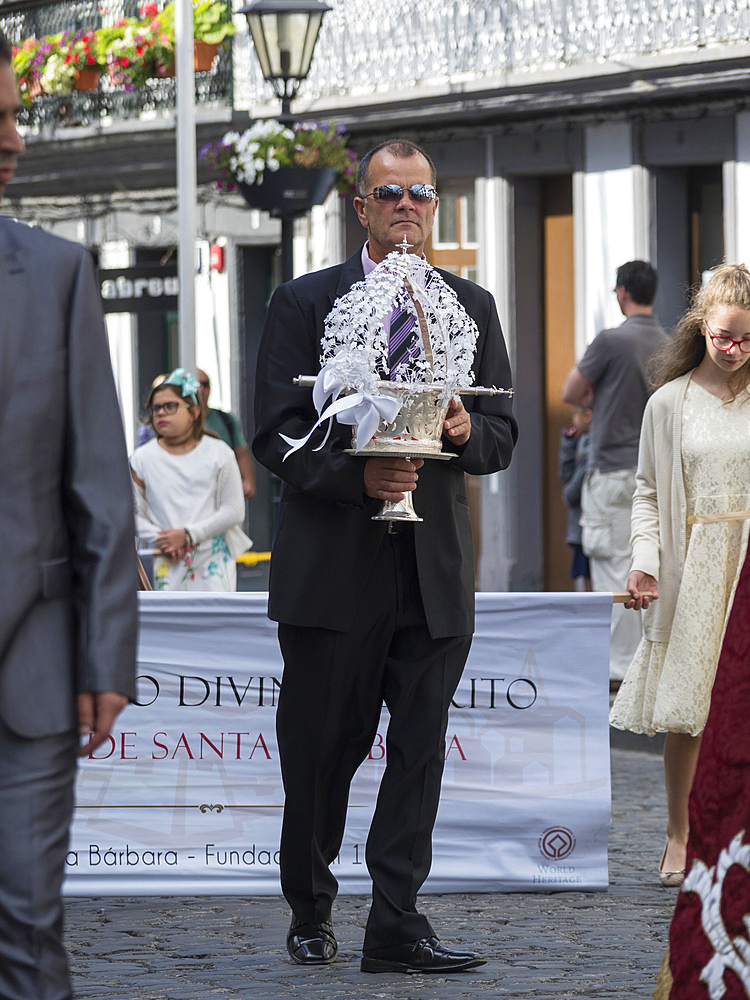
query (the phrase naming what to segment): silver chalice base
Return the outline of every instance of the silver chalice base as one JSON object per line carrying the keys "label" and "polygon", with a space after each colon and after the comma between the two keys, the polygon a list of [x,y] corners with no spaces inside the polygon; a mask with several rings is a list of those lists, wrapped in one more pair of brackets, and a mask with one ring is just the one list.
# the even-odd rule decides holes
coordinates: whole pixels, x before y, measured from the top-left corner
{"label": "silver chalice base", "polygon": [[[417,389],[410,387],[401,409],[392,423],[382,422],[373,438],[359,452],[354,448],[348,450],[350,454],[356,454],[368,457],[398,457],[409,460],[414,458],[448,460],[455,456],[442,451],[442,435],[448,404],[441,399],[442,389]],[[406,493],[400,502],[384,501],[381,511],[371,518],[376,521],[419,522],[424,521],[414,511],[412,491]],[[356,427],[352,443],[356,445]]]}

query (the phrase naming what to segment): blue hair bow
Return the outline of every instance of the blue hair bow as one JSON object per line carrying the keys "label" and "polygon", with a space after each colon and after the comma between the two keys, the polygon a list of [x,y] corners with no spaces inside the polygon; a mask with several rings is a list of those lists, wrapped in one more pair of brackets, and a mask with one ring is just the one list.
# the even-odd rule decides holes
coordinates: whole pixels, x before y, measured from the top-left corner
{"label": "blue hair bow", "polygon": [[182,397],[191,397],[194,405],[198,405],[198,399],[199,381],[192,373],[183,368],[176,368],[165,378],[161,385],[172,385],[180,388]]}

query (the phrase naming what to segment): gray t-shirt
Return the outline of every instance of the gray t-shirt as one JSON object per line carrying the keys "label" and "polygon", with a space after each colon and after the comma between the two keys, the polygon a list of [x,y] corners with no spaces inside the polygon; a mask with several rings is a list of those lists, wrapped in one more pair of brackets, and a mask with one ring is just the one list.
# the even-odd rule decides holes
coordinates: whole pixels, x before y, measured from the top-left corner
{"label": "gray t-shirt", "polygon": [[650,358],[664,343],[667,337],[656,316],[636,313],[627,318],[618,328],[602,330],[589,346],[577,366],[580,373],[594,383],[593,413],[590,431],[589,468],[607,472],[636,467],[640,432],[643,413],[650,391],[645,373],[646,364]]}

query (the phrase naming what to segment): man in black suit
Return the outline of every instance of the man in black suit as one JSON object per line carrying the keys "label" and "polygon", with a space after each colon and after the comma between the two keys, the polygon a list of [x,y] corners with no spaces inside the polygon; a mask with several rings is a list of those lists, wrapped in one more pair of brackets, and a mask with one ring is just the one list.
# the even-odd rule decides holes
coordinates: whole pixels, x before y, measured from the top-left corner
{"label": "man in black suit", "polygon": [[[383,700],[390,712],[386,765],[367,842],[366,859],[373,883],[373,899],[364,939],[363,972],[449,971],[483,964],[474,953],[445,949],[416,907],[416,896],[430,869],[432,831],[438,804],[449,706],[468,654],[474,623],[474,566],[464,473],[488,474],[508,466],[517,432],[509,401],[503,397],[472,397],[451,403],[444,426],[443,448],[456,454],[451,462],[351,456],[351,430],[335,423],[323,450],[313,451],[324,433],[281,462],[288,447],[279,434],[299,438],[317,419],[309,390],[292,385],[295,375],[317,373],[325,318],[334,302],[406,239],[413,253],[422,254],[437,208],[434,165],[422,149],[403,139],[381,144],[362,158],[354,207],[369,236],[366,245],[345,263],[281,285],[272,297],[258,359],[254,452],[259,461],[284,480],[271,561],[269,616],[278,622],[284,672],[276,725],[286,797],[281,844],[281,885],[293,912],[286,946],[294,962],[309,965],[331,963],[338,951],[330,917],[338,884],[329,869],[341,846],[350,782],[376,736]],[[479,329],[473,368],[479,385],[510,386],[510,369],[494,302],[489,293],[469,281],[441,272]],[[370,520],[384,500],[400,500],[417,486],[414,501],[423,523],[394,525]]]}
{"label": "man in black suit", "polygon": [[[135,694],[136,578],[132,501],[125,445],[93,264],[85,248],[0,217],[0,371],[4,380],[0,401],[0,554],[0,996],[5,1000],[71,1000],[71,984],[62,937],[61,885],[73,806],[73,790],[79,733],[90,736],[81,752],[88,753],[106,739],[119,712]],[[15,125],[21,109],[7,40],[0,31],[0,198],[25,147]]]}

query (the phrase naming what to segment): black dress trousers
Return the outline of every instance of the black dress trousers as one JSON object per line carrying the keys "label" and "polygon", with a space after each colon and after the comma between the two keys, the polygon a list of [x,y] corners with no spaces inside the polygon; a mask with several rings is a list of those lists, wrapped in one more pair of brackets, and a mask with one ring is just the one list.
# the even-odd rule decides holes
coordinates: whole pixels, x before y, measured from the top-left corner
{"label": "black dress trousers", "polygon": [[378,729],[383,701],[390,714],[386,743],[386,765],[367,842],[366,860],[373,883],[373,900],[365,936],[365,950],[416,940],[434,933],[425,917],[416,912],[416,896],[430,869],[432,831],[439,801],[449,706],[468,656],[471,635],[434,639],[429,634],[419,591],[413,533],[420,526],[402,525],[391,535],[385,531],[352,627],[348,633],[279,624],[279,639],[285,665],[277,714],[277,733],[286,798],[281,839],[281,878],[283,891],[299,923],[328,921],[338,885],[329,867],[338,855],[343,836],[350,783],[360,763],[367,757]]}

